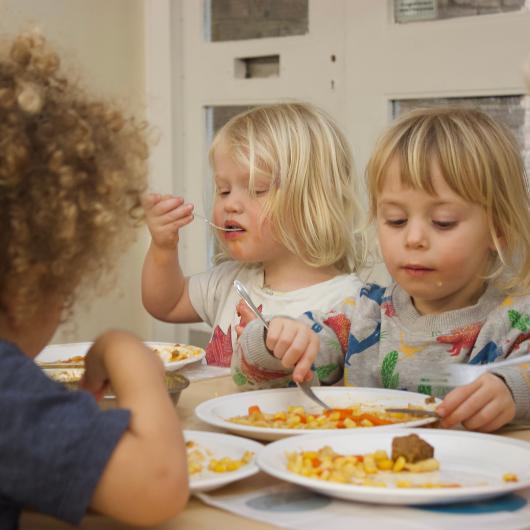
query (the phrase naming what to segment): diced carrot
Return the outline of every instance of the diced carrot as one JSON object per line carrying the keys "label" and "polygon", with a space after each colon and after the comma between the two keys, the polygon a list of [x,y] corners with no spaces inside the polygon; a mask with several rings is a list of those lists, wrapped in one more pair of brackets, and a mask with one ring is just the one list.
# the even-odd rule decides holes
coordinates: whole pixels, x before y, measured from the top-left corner
{"label": "diced carrot", "polygon": [[255,405],[248,407],[248,413],[249,415],[254,414],[261,414],[261,410],[260,410],[259,406]]}
{"label": "diced carrot", "polygon": [[364,414],[359,415],[359,421],[366,420],[370,421],[373,425],[387,425],[392,423],[391,421],[379,418],[377,416],[370,414],[366,413],[362,413]]}

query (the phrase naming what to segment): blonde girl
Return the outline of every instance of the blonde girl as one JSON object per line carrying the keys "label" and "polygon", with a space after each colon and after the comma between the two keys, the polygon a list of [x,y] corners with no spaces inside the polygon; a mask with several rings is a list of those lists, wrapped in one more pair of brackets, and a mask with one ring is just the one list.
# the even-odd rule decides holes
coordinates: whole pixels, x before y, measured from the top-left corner
{"label": "blonde girl", "polygon": [[[238,332],[245,324],[238,314],[239,299],[232,286],[236,277],[247,286],[253,299],[265,314],[280,313],[294,316],[311,304],[326,311],[340,300],[345,290],[352,291],[359,282],[353,273],[359,265],[362,249],[353,234],[359,215],[356,197],[353,162],[347,141],[332,119],[321,110],[307,103],[281,103],[254,108],[233,118],[217,133],[209,153],[214,176],[215,194],[212,217],[215,224],[230,231],[218,230],[217,236],[226,260],[201,274],[186,277],[179,266],[178,245],[178,230],[193,220],[193,206],[180,197],[164,197],[151,195],[144,203],[152,241],[144,262],[142,289],[144,305],[153,316],[169,322],[205,322],[214,328],[207,350],[207,361],[212,364],[229,367]],[[239,369],[232,373],[237,384],[245,386],[246,378]]]}
{"label": "blonde girl", "polygon": [[395,283],[387,287],[370,284],[350,292],[348,298],[336,311],[326,314],[308,311],[302,322],[279,318],[272,320],[266,343],[275,356],[266,353],[258,323],[248,325],[241,339],[242,356],[250,373],[257,368],[283,372],[282,377],[306,378],[315,358],[317,367],[334,365],[338,368],[322,381],[330,384],[344,373],[345,384],[413,390],[445,397],[438,409],[446,428],[461,423],[470,430],[493,431],[515,418],[527,418],[530,410],[530,381],[528,368],[524,366],[498,369],[482,376],[472,383],[455,389],[427,387],[419,383],[424,364],[460,363],[483,364],[528,353],[530,348],[530,207],[527,180],[519,149],[511,135],[485,114],[471,109],[443,108],[415,111],[396,121],[381,138],[367,167],[370,212],[376,226],[383,259]]}

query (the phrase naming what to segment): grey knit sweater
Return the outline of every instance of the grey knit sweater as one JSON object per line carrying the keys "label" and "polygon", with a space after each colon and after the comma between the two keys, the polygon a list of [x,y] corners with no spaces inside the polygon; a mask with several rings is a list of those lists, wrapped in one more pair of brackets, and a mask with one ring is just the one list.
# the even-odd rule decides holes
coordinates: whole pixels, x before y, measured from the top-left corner
{"label": "grey knit sweater", "polygon": [[[322,384],[332,384],[344,377],[344,385],[392,388],[420,392],[442,397],[452,389],[446,387],[433,388],[419,384],[425,363],[463,363],[482,364],[530,353],[530,296],[514,297],[503,295],[490,285],[475,306],[433,315],[419,315],[408,294],[396,284],[386,288],[375,284],[366,284],[346,299],[336,309],[326,314],[308,311],[301,318],[320,336],[320,351],[314,366],[315,378]],[[285,387],[291,383],[291,370],[284,369],[279,360],[270,354],[265,346],[262,324],[256,320],[246,326],[232,360],[232,373],[235,383],[246,389]],[[506,382],[516,402],[516,419],[530,419],[530,366],[523,365],[494,370]]]}

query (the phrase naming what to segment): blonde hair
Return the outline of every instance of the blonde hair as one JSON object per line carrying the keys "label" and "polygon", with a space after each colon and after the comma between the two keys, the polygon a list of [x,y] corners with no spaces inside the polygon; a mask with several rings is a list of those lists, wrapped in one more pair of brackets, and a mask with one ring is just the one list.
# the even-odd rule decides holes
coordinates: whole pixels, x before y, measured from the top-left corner
{"label": "blonde hair", "polygon": [[256,107],[232,118],[218,131],[210,149],[210,161],[213,167],[213,155],[219,143],[224,141],[237,163],[249,168],[251,193],[257,173],[271,177],[272,183],[262,213],[263,218],[269,218],[275,239],[310,266],[317,267],[333,265],[340,271],[350,272],[359,268],[363,260],[364,248],[362,237],[355,232],[360,219],[360,209],[357,202],[356,181],[352,157],[348,142],[333,120],[320,109],[310,104],[297,102],[293,103],[281,103]]}
{"label": "blonde hair", "polygon": [[6,312],[15,320],[28,317],[51,296],[64,301],[67,309],[71,309],[74,299],[82,286],[93,289],[104,272],[111,269],[118,253],[133,240],[131,228],[137,225],[141,217],[140,197],[146,186],[146,162],[148,151],[144,135],[145,126],[125,117],[113,104],[88,98],[76,84],[60,74],[58,57],[36,31],[18,36],[7,50],[0,54],[0,271],[1,311]]}
{"label": "blonde hair", "polygon": [[435,160],[449,188],[465,200],[480,205],[485,211],[491,237],[498,252],[489,277],[495,280],[499,288],[505,291],[527,291],[530,286],[530,204],[528,192],[528,181],[519,148],[514,138],[505,128],[479,110],[445,107],[412,111],[396,121],[379,140],[367,167],[367,178],[371,217],[375,218],[377,198],[383,186],[387,168],[392,161],[399,160],[401,184],[435,194],[431,178],[431,164]]}

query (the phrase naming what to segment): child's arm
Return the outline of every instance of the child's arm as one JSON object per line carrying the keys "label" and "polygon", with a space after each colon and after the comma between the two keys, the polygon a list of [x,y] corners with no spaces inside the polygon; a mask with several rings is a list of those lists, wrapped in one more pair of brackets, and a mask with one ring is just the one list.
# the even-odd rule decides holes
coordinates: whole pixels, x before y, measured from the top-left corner
{"label": "child's arm", "polygon": [[125,522],[142,526],[157,524],[172,517],[183,508],[188,498],[187,459],[180,423],[164,382],[164,370],[159,358],[134,336],[126,332],[112,331],[106,333],[96,340],[86,357],[86,369],[83,385],[86,389],[96,394],[110,381],[120,407],[130,409],[131,419],[129,427],[115,448],[95,489],[90,505],[94,510]]}
{"label": "child's arm", "polygon": [[191,222],[193,218],[192,211],[194,207],[190,204],[184,204],[184,198],[151,194],[144,199],[143,205],[149,230],[151,234],[152,240],[144,261],[142,276],[142,297],[143,305],[152,316],[161,320],[171,322],[197,322],[201,320],[199,316],[194,309],[189,298],[187,280],[179,264],[178,253],[179,229]]}
{"label": "child's arm", "polygon": [[469,430],[492,432],[514,419],[516,412],[516,405],[510,389],[501,377],[491,373],[486,373],[472,383],[452,390],[444,399],[436,411],[443,417],[441,427],[448,428],[461,424]]}

